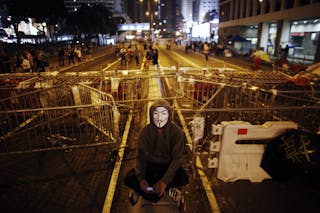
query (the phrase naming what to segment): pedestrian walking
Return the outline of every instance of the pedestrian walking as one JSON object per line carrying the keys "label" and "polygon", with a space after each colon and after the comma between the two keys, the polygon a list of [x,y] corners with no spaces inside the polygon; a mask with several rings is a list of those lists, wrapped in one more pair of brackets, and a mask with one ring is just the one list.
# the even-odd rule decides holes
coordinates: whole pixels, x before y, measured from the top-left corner
{"label": "pedestrian walking", "polygon": [[133,58],[134,54],[134,51],[132,47],[131,46],[130,44],[127,49],[127,52],[128,62],[130,65]]}
{"label": "pedestrian walking", "polygon": [[92,56],[92,46],[90,43],[87,47],[86,53],[88,61],[89,60],[91,60]]}
{"label": "pedestrian walking", "polygon": [[208,42],[205,42],[203,46],[203,53],[205,56],[206,64],[208,62],[208,58],[210,49]]}
{"label": "pedestrian walking", "polygon": [[140,54],[140,50],[138,46],[136,44],[134,51],[134,55],[135,61],[137,66],[139,66]]}
{"label": "pedestrian walking", "polygon": [[30,51],[25,51],[25,55],[27,60],[29,61],[31,67],[30,70],[32,73],[34,69],[34,59]]}
{"label": "pedestrian walking", "polygon": [[44,54],[46,53],[42,50],[39,50],[38,53],[38,66],[37,66],[39,71],[41,72],[45,72],[47,70],[48,72],[49,68],[49,59],[47,54]]}
{"label": "pedestrian walking", "polygon": [[120,53],[121,62],[121,66],[126,66],[127,63],[126,56],[127,53],[125,52],[127,52],[125,48],[121,48]]}
{"label": "pedestrian walking", "polygon": [[155,48],[153,51],[153,56],[152,60],[154,67],[155,70],[158,70],[159,65],[158,64],[158,50]]}
{"label": "pedestrian walking", "polygon": [[153,63],[153,56],[154,52],[152,46],[149,46],[149,49],[147,53],[146,54],[146,59],[145,66],[146,70],[149,70],[149,65]]}
{"label": "pedestrian walking", "polygon": [[70,47],[68,51],[68,64],[70,65],[72,61],[72,64],[76,63],[74,61],[74,48]]}
{"label": "pedestrian walking", "polygon": [[59,48],[58,54],[58,58],[59,64],[60,66],[64,66],[65,65],[64,60],[65,53],[64,48],[60,47],[62,48]]}
{"label": "pedestrian walking", "polygon": [[15,65],[14,69],[15,67],[15,72],[20,72],[21,70],[21,65],[22,63],[21,59],[21,55],[17,52],[15,56],[16,61]]}
{"label": "pedestrian walking", "polygon": [[114,53],[117,59],[118,58],[120,57],[120,49],[121,51],[119,44],[117,44],[117,46],[115,48]]}
{"label": "pedestrian walking", "polygon": [[21,57],[22,59],[21,58],[22,62],[21,65],[23,72],[31,72],[31,68],[30,61],[28,60],[26,55],[25,55]]}
{"label": "pedestrian walking", "polygon": [[80,47],[75,48],[75,51],[74,52],[77,59],[80,64],[81,60],[82,54]]}

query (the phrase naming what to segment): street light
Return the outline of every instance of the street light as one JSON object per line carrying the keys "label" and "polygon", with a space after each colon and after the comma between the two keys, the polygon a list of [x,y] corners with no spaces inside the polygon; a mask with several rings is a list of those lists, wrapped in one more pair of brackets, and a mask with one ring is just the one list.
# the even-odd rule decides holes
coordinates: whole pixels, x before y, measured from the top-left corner
{"label": "street light", "polygon": [[[151,8],[152,0],[146,0],[147,2],[147,10],[146,15],[150,17],[148,17],[149,19],[149,35],[152,39],[152,32],[153,20],[153,16],[155,14],[157,17],[158,13],[156,10],[155,13],[153,14],[153,8]],[[155,4],[156,2],[157,4],[158,0],[153,0]],[[139,0],[140,3],[144,2],[142,1],[144,0]]]}

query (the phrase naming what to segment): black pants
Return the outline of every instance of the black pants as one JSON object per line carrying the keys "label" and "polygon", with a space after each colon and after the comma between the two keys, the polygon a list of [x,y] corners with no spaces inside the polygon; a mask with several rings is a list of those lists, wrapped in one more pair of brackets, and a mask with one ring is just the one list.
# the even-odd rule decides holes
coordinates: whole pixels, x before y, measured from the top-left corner
{"label": "black pants", "polygon": [[208,61],[209,54],[207,53],[205,53],[205,60]]}
{"label": "black pants", "polygon": [[[157,202],[162,198],[155,194],[148,194],[141,190],[140,187],[139,182],[135,174],[135,170],[131,169],[127,174],[124,180],[125,184],[143,197],[143,198],[152,202]],[[152,186],[162,178],[168,167],[168,165],[161,165],[152,163],[148,163],[147,167],[146,176],[146,180],[150,186]],[[187,185],[189,182],[188,176],[185,170],[181,167],[177,170],[177,171],[172,181],[167,186],[166,190],[176,187],[181,187]]]}

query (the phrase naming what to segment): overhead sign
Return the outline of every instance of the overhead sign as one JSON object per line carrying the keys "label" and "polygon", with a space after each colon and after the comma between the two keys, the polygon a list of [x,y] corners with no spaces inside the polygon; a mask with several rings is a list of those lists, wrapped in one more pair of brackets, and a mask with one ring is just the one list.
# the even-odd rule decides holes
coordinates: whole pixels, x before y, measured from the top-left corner
{"label": "overhead sign", "polygon": [[141,31],[145,30],[149,30],[150,28],[150,27],[149,23],[131,23],[129,24],[119,24],[118,26],[118,30],[121,31],[136,31],[141,30]]}

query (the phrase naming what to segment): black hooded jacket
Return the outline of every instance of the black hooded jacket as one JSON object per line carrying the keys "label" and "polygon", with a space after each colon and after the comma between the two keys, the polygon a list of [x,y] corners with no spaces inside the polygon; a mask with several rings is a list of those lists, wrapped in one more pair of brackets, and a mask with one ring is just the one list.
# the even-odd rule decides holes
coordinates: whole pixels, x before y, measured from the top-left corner
{"label": "black hooded jacket", "polygon": [[[150,117],[150,123],[145,126],[141,131],[138,141],[137,154],[137,158],[135,170],[136,175],[139,181],[145,179],[146,175],[146,170],[147,162],[155,163],[164,165],[169,164],[168,169],[164,175],[161,180],[167,184],[173,180],[175,174],[178,169],[182,164],[184,144],[185,144],[185,137],[183,132],[181,128],[172,122],[172,109],[169,103],[163,99],[159,99],[154,102],[151,106],[149,111]],[[168,121],[165,126],[161,128],[160,132],[159,129],[153,122],[152,118],[153,112],[157,107],[163,107],[167,108],[169,113],[169,117]]]}

